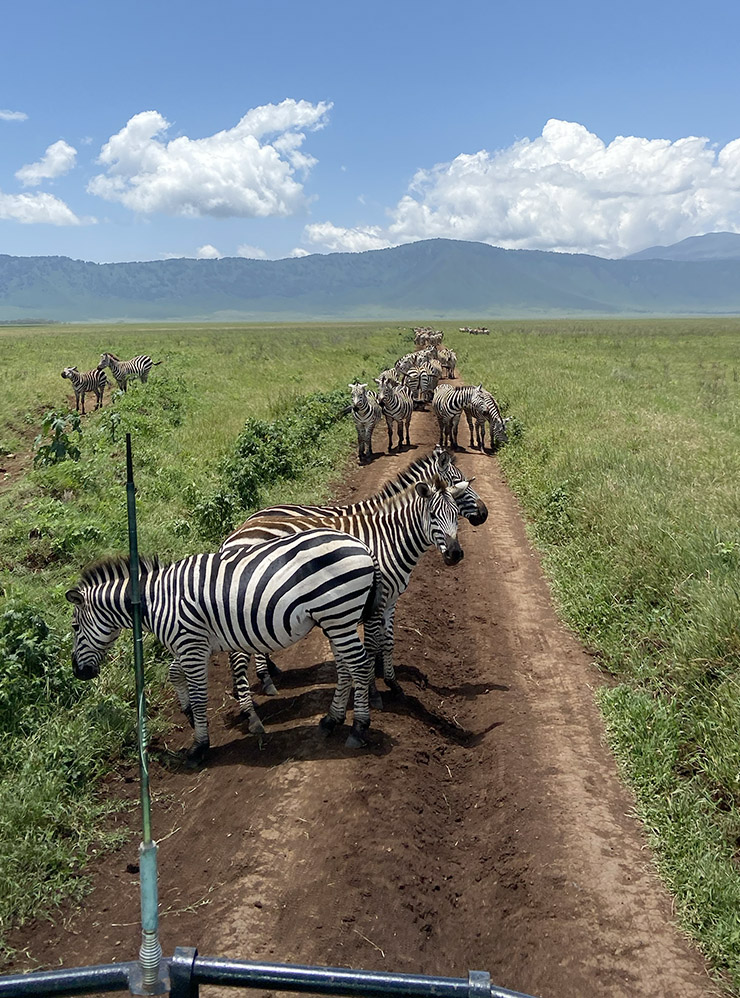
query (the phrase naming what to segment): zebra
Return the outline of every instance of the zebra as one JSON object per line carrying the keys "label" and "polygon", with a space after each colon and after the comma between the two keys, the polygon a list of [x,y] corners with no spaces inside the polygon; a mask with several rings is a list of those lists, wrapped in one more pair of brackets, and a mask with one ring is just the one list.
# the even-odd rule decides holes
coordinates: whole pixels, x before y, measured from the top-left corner
{"label": "zebra", "polygon": [[101,370],[109,366],[113,375],[121,390],[127,392],[127,383],[130,378],[139,378],[143,384],[147,382],[151,368],[162,363],[161,361],[153,362],[149,355],[139,355],[128,361],[123,361],[111,352],[103,352],[97,368]]}
{"label": "zebra", "polygon": [[104,389],[108,384],[108,380],[104,372],[97,367],[81,374],[76,366],[65,368],[61,373],[62,379],[69,379],[72,383],[75,395],[76,405],[76,411],[80,411],[80,399],[82,404],[81,413],[85,415],[85,396],[87,392],[94,392],[97,400],[95,407],[96,411],[102,404]]}
{"label": "zebra", "polygon": [[444,376],[451,379],[455,379],[455,371],[457,363],[457,357],[454,351],[445,347],[441,347],[438,351],[438,360],[445,372]]}
{"label": "zebra", "polygon": [[382,411],[375,393],[367,390],[367,384],[353,383],[349,385],[352,395],[350,410],[354,420],[358,438],[358,460],[360,464],[366,459],[372,459],[373,455],[372,444],[372,435],[375,427],[382,417]]}
{"label": "zebra", "polygon": [[399,449],[404,444],[404,425],[405,429],[406,445],[410,447],[410,423],[414,409],[412,398],[406,387],[397,387],[393,385],[382,376],[375,379],[379,386],[378,401],[386,421],[388,434],[388,447],[389,453],[393,448],[393,424],[396,423]]}
{"label": "zebra", "polygon": [[[432,481],[417,481],[368,511],[288,517],[274,514],[268,509],[255,514],[225,539],[220,549],[220,554],[245,545],[258,545],[271,538],[320,526],[343,531],[362,540],[377,559],[383,587],[382,612],[367,619],[365,625],[366,645],[373,659],[382,656],[384,678],[391,691],[400,692],[392,662],[394,617],[397,600],[408,586],[411,572],[424,552],[434,545],[439,549],[447,566],[457,564],[465,555],[457,539],[458,509],[457,503],[469,487],[465,480],[451,486],[436,475]],[[231,658],[235,689],[240,703],[247,705],[250,696],[247,675],[248,656],[233,654]],[[258,675],[264,674],[266,662],[257,655]]]}
{"label": "zebra", "polygon": [[508,439],[504,420],[494,397],[488,390],[481,387],[479,392],[464,409],[470,434],[470,446],[473,447],[473,426],[474,420],[476,425],[476,445],[483,451],[485,444],[485,426],[487,421],[489,425],[491,449],[495,449],[497,445],[507,443]]}
{"label": "zebra", "polygon": [[[163,567],[156,558],[140,560],[142,623],[175,656],[169,672],[181,707],[194,726],[194,741],[187,752],[187,761],[197,763],[204,759],[209,746],[207,719],[207,672],[210,653],[221,650],[268,651],[290,646],[318,625],[329,639],[337,664],[338,682],[328,714],[319,724],[327,734],[344,721],[351,685],[355,686],[354,719],[347,746],[363,746],[370,720],[369,685],[372,668],[357,629],[360,622],[377,613],[382,592],[377,563],[363,541],[328,528],[310,529],[296,536],[280,538],[252,550],[235,549],[226,554],[196,554]],[[99,674],[101,661],[123,628],[132,627],[129,560],[109,558],[84,570],[78,585],[66,592],[66,599],[74,605],[72,665],[76,678],[91,679]]]}
{"label": "zebra", "polygon": [[448,445],[457,449],[458,424],[464,407],[476,399],[482,389],[482,385],[474,386],[462,386],[454,389],[450,384],[441,385],[435,390],[432,404],[440,429],[440,445]]}

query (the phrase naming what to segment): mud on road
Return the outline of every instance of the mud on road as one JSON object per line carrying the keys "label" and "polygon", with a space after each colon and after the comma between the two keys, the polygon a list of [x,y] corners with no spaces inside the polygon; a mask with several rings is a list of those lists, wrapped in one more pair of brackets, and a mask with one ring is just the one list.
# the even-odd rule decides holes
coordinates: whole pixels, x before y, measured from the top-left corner
{"label": "mud on road", "polygon": [[[469,450],[458,457],[489,507],[489,520],[477,529],[462,521],[460,536],[466,558],[449,569],[435,550],[423,557],[396,614],[396,669],[406,695],[373,715],[373,746],[361,752],[345,749],[343,732],[324,740],[317,728],[336,679],[327,644],[319,632],[275,658],[284,670],[278,698],[259,698],[258,708],[270,734],[262,748],[238,721],[225,662],[217,662],[210,672],[210,716],[212,749],[208,764],[200,772],[172,771],[157,762],[157,750],[179,749],[190,743],[189,728],[176,727],[167,745],[156,746],[152,768],[154,834],[159,841],[161,936],[165,955],[177,945],[195,945],[204,955],[466,976],[468,969],[488,969],[495,984],[547,998],[705,998],[716,993],[697,951],[672,924],[670,900],[657,880],[641,828],[606,745],[593,690],[604,680],[573,636],[556,618],[538,560],[527,540],[518,505],[503,480],[495,457]],[[81,909],[38,922],[12,941],[27,954],[13,969],[134,959],[139,947],[138,816],[132,811],[130,845],[91,864],[95,888]],[[335,493],[340,502],[374,493],[391,476],[437,442],[432,414],[417,414],[411,423],[414,448],[385,455],[386,428],[377,427],[375,443],[382,453],[369,466],[352,468]],[[136,772],[121,772],[110,780],[111,791],[135,799]]]}

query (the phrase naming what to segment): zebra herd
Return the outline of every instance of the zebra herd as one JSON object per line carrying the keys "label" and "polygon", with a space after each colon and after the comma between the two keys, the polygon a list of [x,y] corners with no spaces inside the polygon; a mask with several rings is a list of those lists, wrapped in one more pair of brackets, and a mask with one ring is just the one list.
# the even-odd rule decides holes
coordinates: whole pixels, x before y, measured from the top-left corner
{"label": "zebra herd", "polygon": [[[167,565],[145,557],[140,562],[142,625],[159,639],[173,657],[169,672],[180,706],[194,729],[194,739],[185,756],[190,764],[199,764],[208,752],[207,679],[210,655],[228,651],[235,696],[251,733],[265,733],[252,696],[246,667],[253,652],[263,693],[274,694],[279,671],[269,659],[270,652],[291,646],[317,625],[328,639],[337,669],[337,684],[327,713],[319,724],[327,736],[344,723],[352,689],[354,693],[352,725],[346,744],[353,749],[366,745],[371,709],[382,708],[382,696],[376,687],[375,674],[382,675],[390,696],[402,693],[393,665],[395,607],[423,553],[435,546],[446,565],[455,565],[465,556],[458,537],[459,516],[478,526],[489,516],[485,503],[460,472],[450,451],[439,445],[431,453],[417,459],[373,496],[349,506],[279,505],[260,510],[228,535],[217,552],[193,555]],[[110,557],[84,570],[77,585],[65,594],[73,606],[73,671],[80,680],[98,676],[103,658],[123,629],[133,627],[129,561]],[[379,395],[353,384],[353,413],[385,414],[405,425],[406,441],[414,401],[407,389],[388,371],[378,380]],[[434,386],[433,401],[441,388],[456,427],[465,404],[482,406],[482,386],[459,388]]]}
{"label": "zebra herd", "polygon": [[481,385],[456,388],[449,384],[439,384],[441,379],[455,379],[457,360],[454,351],[442,346],[443,331],[418,326],[414,331],[416,350],[398,359],[393,368],[386,369],[375,379],[377,390],[369,390],[367,383],[350,383],[351,400],[345,411],[352,414],[358,437],[358,459],[360,463],[373,457],[372,440],[374,429],[384,416],[387,425],[389,454],[393,449],[393,425],[397,427],[397,447],[410,446],[410,425],[413,412],[430,402],[438,422],[440,434],[439,444],[458,449],[458,426],[461,416],[465,412],[470,434],[469,446],[484,449],[486,424],[488,424],[491,450],[508,441],[505,421],[492,394]]}
{"label": "zebra herd", "polygon": [[81,411],[85,415],[85,397],[88,392],[96,395],[96,411],[102,404],[104,390],[109,383],[105,373],[106,366],[110,369],[120,389],[126,393],[128,381],[137,378],[146,383],[152,367],[158,365],[161,361],[153,362],[150,356],[140,355],[128,361],[123,361],[116,355],[109,351],[103,353],[97,366],[81,374],[77,366],[65,367],[60,376],[71,381],[75,395],[76,411]]}

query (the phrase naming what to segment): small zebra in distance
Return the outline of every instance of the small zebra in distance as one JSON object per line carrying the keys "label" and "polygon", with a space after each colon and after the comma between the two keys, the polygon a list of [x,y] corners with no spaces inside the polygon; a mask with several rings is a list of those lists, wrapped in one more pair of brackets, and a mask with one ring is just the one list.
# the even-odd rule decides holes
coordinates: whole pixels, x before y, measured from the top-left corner
{"label": "small zebra in distance", "polygon": [[[219,550],[224,554],[235,546],[262,544],[272,536],[281,536],[314,527],[331,528],[361,539],[377,559],[382,580],[383,596],[380,612],[365,620],[365,643],[372,658],[382,654],[385,680],[392,690],[400,692],[392,665],[393,627],[396,603],[408,586],[411,572],[425,551],[434,546],[441,551],[446,565],[455,565],[465,556],[457,538],[459,503],[468,503],[469,484],[465,479],[451,486],[436,475],[431,481],[417,481],[365,512],[302,515],[297,517],[284,515],[285,507],[277,507],[277,516],[271,508],[255,513],[229,536]],[[231,660],[240,701],[248,692],[247,657],[234,655]],[[265,662],[257,657],[258,676],[265,672]]]}
{"label": "small zebra in distance", "polygon": [[473,426],[474,420],[476,425],[476,445],[482,452],[485,448],[485,431],[486,423],[489,424],[491,450],[496,450],[498,445],[508,443],[508,437],[504,420],[493,395],[488,390],[481,387],[479,393],[464,407],[470,435],[470,447],[474,446],[473,439]]}
{"label": "small zebra in distance", "polygon": [[[182,709],[194,727],[194,741],[187,753],[188,762],[202,762],[209,747],[207,716],[207,674],[210,655],[217,651],[272,651],[292,645],[318,625],[328,638],[337,663],[338,681],[329,712],[319,726],[330,731],[344,720],[353,683],[355,690],[353,727],[347,745],[359,748],[370,722],[369,689],[372,667],[358,632],[358,624],[378,613],[382,592],[379,568],[364,542],[332,529],[310,529],[292,537],[284,537],[250,549],[235,549],[226,554],[197,554],[163,567],[156,559],[140,559],[140,580],[143,629],[152,632],[174,657],[169,673]],[[75,678],[88,680],[98,676],[104,655],[123,629],[132,627],[129,560],[109,558],[84,570],[79,584],[65,595],[74,606],[72,662]]]}
{"label": "small zebra in distance", "polygon": [[375,427],[382,417],[382,411],[375,393],[367,390],[367,384],[353,383],[348,386],[352,394],[350,409],[356,428],[358,440],[358,459],[359,463],[373,458],[372,437]]}
{"label": "small zebra in distance", "polygon": [[458,449],[457,439],[459,422],[463,409],[478,397],[479,393],[482,389],[482,385],[474,386],[463,386],[456,388],[448,384],[437,386],[432,402],[432,407],[437,419],[440,431],[440,445]]}
{"label": "small zebra in distance", "polygon": [[64,368],[60,377],[72,381],[76,403],[76,411],[80,411],[80,399],[81,401],[81,413],[85,415],[85,396],[87,392],[95,392],[97,403],[94,409],[98,410],[102,404],[104,390],[108,383],[108,379],[102,370],[95,368],[81,374],[76,366]]}
{"label": "small zebra in distance", "polygon": [[393,449],[393,424],[396,424],[399,450],[404,444],[404,426],[405,428],[405,444],[410,447],[410,424],[414,409],[412,398],[406,387],[396,386],[382,376],[375,379],[379,386],[378,401],[386,421],[388,434],[388,449],[390,453]]}
{"label": "small zebra in distance", "polygon": [[161,361],[153,362],[149,355],[139,355],[128,361],[123,361],[111,352],[103,352],[97,368],[101,370],[109,366],[113,375],[121,390],[127,392],[127,383],[129,379],[139,378],[142,383],[146,383],[152,367],[160,365]]}

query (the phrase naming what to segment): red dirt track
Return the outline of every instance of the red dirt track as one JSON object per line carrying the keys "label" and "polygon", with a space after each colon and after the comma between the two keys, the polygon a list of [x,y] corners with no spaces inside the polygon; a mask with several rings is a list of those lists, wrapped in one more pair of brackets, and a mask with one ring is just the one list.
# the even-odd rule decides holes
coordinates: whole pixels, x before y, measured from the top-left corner
{"label": "red dirt track", "polygon": [[[335,672],[320,632],[276,657],[284,671],[277,699],[257,698],[269,736],[262,750],[239,723],[224,663],[212,668],[210,711],[212,753],[205,767],[196,772],[152,766],[154,835],[159,841],[161,936],[165,955],[177,945],[195,945],[203,955],[465,976],[470,968],[490,971],[494,984],[546,998],[706,998],[717,993],[694,946],[671,924],[671,901],[656,878],[641,827],[630,815],[634,802],[619,781],[592,692],[604,680],[572,634],[557,621],[539,562],[527,540],[520,512],[492,456],[468,450],[457,460],[489,506],[489,520],[478,529],[461,520],[462,563],[449,569],[435,550],[423,557],[396,615],[396,669],[407,696],[373,715],[371,749],[357,752],[344,748],[346,729],[326,741],[316,727],[330,700]],[[81,910],[27,927],[12,941],[29,956],[13,968],[130,960],[138,953],[137,812],[132,813],[130,845],[92,864],[95,888]],[[336,492],[341,501],[363,498],[437,441],[432,414],[416,413],[410,426],[415,448],[353,468]],[[111,780],[111,791],[136,798],[138,789],[134,771]],[[166,748],[180,749],[190,742],[190,728],[175,729]],[[385,426],[376,429],[375,447],[386,448]]]}

